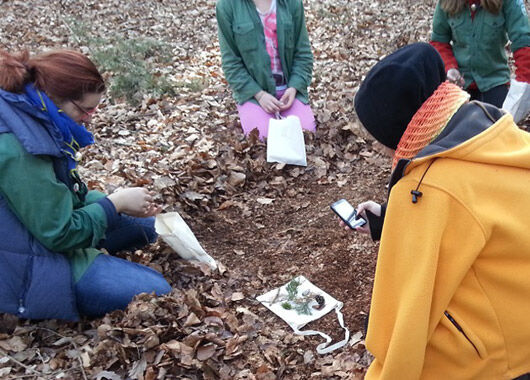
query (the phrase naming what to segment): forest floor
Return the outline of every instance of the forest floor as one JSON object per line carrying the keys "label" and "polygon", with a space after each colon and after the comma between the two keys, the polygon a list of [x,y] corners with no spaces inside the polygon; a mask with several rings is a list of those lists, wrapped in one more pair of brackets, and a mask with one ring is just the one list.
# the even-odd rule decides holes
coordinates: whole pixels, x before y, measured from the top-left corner
{"label": "forest floor", "polygon": [[[219,262],[219,270],[181,260],[162,240],[136,252],[124,252],[119,255],[162,271],[174,289],[168,296],[139,295],[125,311],[115,311],[100,319],[76,322],[19,320],[0,314],[0,378],[35,379],[319,379],[362,378],[371,359],[364,346],[364,327],[369,308],[378,246],[367,236],[341,229],[328,205],[343,197],[355,204],[368,199],[384,202],[391,165],[359,124],[353,109],[353,98],[365,72],[382,57],[407,43],[428,40],[434,1],[303,1],[315,60],[310,99],[318,124],[316,135],[305,134],[309,166],[301,167],[266,163],[266,144],[242,135],[234,103],[221,70],[213,0],[198,0],[187,2],[98,0],[29,2],[0,0],[0,47],[13,52],[25,48],[33,52],[47,48],[70,47],[84,51],[96,59],[113,85],[91,126],[98,142],[86,151],[81,174],[91,188],[109,192],[124,186],[145,186],[157,192],[157,199],[167,212],[179,211],[208,253]],[[295,336],[287,325],[254,298],[285,283],[300,274],[343,303],[344,320],[352,335],[347,346],[324,356],[314,351],[321,338]],[[334,312],[307,326],[330,334],[336,341],[344,338]],[[119,90],[134,90],[128,100]]]}

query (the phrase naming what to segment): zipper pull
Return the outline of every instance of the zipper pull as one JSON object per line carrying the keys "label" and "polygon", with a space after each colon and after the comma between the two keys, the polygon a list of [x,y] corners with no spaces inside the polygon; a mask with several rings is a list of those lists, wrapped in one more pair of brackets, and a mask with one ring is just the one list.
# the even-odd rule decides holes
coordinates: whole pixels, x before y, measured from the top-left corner
{"label": "zipper pull", "polygon": [[26,310],[24,306],[23,305],[23,299],[20,299],[19,302],[18,313],[22,315],[23,314],[24,314]]}
{"label": "zipper pull", "polygon": [[411,190],[412,198],[412,203],[417,203],[418,199],[419,198],[423,195],[422,192],[421,192],[417,190]]}

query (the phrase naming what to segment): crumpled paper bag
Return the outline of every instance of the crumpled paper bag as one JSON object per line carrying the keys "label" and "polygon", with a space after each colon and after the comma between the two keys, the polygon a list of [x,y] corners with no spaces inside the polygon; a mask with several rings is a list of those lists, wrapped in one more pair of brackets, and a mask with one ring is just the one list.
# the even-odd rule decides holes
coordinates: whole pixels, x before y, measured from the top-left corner
{"label": "crumpled paper bag", "polygon": [[179,214],[175,211],[170,213],[158,214],[155,221],[155,228],[160,237],[182,258],[188,260],[194,260],[206,263],[213,269],[217,269],[217,264],[213,258],[206,253],[189,227]]}

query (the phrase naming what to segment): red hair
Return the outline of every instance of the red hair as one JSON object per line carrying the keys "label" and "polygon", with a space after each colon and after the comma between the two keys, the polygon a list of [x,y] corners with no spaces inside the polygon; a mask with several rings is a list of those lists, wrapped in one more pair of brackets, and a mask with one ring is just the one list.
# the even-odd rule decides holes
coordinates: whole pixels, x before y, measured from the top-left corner
{"label": "red hair", "polygon": [[78,100],[88,93],[102,93],[105,89],[105,84],[101,75],[92,61],[83,54],[72,50],[56,50],[31,57],[27,51],[16,54],[10,54],[4,51],[0,51],[0,88],[6,91],[19,93],[23,91],[24,87],[28,83],[34,83],[37,88],[56,100],[66,99],[71,100]]}

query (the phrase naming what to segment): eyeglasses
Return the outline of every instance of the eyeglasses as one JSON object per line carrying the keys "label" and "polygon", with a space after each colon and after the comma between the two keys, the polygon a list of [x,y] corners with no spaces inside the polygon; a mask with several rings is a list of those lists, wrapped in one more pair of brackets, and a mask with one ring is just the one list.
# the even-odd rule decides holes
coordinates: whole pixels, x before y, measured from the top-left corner
{"label": "eyeglasses", "polygon": [[81,106],[74,101],[72,100],[70,100],[72,104],[74,104],[77,108],[77,109],[83,113],[87,116],[90,116],[96,112],[97,108],[97,106],[89,109],[87,109]]}

